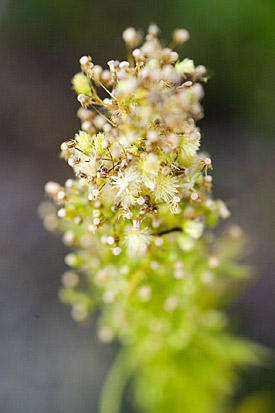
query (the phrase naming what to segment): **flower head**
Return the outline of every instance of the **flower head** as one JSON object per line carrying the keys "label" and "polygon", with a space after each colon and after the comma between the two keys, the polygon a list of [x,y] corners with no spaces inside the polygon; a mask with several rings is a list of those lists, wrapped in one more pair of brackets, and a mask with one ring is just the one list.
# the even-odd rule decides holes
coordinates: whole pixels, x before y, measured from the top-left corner
{"label": "flower head", "polygon": [[131,255],[136,255],[136,254],[140,255],[145,253],[149,244],[150,244],[152,237],[150,229],[147,227],[141,229],[139,228],[134,227],[126,234],[125,239],[125,243],[130,254]]}
{"label": "flower head", "polygon": [[138,194],[140,181],[138,171],[134,168],[129,168],[124,171],[119,171],[118,176],[111,176],[111,187],[117,190],[116,197],[121,200],[123,206],[127,207],[133,204]]}
{"label": "flower head", "polygon": [[155,198],[157,202],[168,202],[176,195],[178,191],[179,183],[177,178],[169,175],[166,176],[162,174],[159,174],[156,179],[156,183]]}

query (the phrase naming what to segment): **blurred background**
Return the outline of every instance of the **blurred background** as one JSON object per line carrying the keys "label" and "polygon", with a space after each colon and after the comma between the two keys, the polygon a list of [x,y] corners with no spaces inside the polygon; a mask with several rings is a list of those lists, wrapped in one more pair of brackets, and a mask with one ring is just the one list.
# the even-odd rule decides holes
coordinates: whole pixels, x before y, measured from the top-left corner
{"label": "blurred background", "polygon": [[[44,196],[44,185],[49,179],[61,182],[72,175],[70,169],[58,156],[60,142],[73,137],[79,126],[75,113],[79,105],[69,83],[74,74],[79,71],[79,58],[84,54],[91,55],[96,63],[106,66],[105,62],[113,58],[124,59],[124,49],[120,33],[128,26],[145,29],[151,21],[160,25],[163,41],[169,43],[174,28],[187,28],[191,34],[191,39],[181,52],[181,56],[193,58],[196,64],[206,64],[211,76],[204,101],[206,116],[200,123],[204,136],[203,148],[208,150],[214,162],[214,195],[226,200],[232,212],[232,221],[242,226],[248,238],[248,253],[245,261],[255,267],[255,278],[231,309],[233,323],[240,334],[271,348],[275,348],[275,313],[274,234],[275,180],[274,145],[275,119],[274,115],[275,25],[275,5],[274,0],[62,0],[0,0],[0,83],[1,91],[0,106],[1,140],[0,163],[1,185],[0,320],[0,411],[4,413],[66,413],[94,413],[98,411],[99,392],[108,368],[116,352],[116,348],[98,343],[95,334],[95,322],[89,327],[80,327],[71,320],[68,308],[59,303],[57,295],[61,274],[65,269],[63,258],[66,251],[60,240],[45,231],[37,214],[37,207]],[[237,413],[270,413],[275,411],[275,369],[273,360],[265,367],[245,374],[238,390],[238,396],[242,401]],[[125,407],[125,412],[133,412],[130,408]]]}

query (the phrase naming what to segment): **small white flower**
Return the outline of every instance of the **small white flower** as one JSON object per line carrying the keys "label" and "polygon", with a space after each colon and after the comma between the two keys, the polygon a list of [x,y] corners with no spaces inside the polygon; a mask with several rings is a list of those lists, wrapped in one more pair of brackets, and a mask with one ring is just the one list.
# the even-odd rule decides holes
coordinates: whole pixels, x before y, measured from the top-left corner
{"label": "small white flower", "polygon": [[126,208],[135,203],[136,197],[139,191],[140,178],[138,173],[135,168],[129,167],[125,172],[119,171],[118,176],[113,176],[111,179],[111,184],[112,188],[117,189],[117,197],[121,197],[121,205]]}
{"label": "small white flower", "polygon": [[51,181],[45,185],[45,190],[49,195],[54,196],[60,191],[61,187],[58,183]]}
{"label": "small white flower", "polygon": [[134,93],[138,86],[138,82],[136,78],[132,77],[134,78],[130,78],[123,80],[121,80],[118,84],[118,90],[122,96],[129,96],[133,93]]}
{"label": "small white flower", "polygon": [[109,141],[107,140],[103,140],[101,143],[101,147],[104,149],[108,148],[110,145]]}
{"label": "small white flower", "polygon": [[146,187],[152,191],[155,191],[156,187],[156,185],[155,178],[151,178],[147,176],[143,176],[143,178],[142,178],[144,183]]}
{"label": "small white flower", "polygon": [[141,168],[144,173],[150,175],[154,175],[155,177],[158,173],[158,172],[160,165],[160,161],[158,157],[155,153],[148,153],[150,154],[145,154],[141,162]]}
{"label": "small white flower", "polygon": [[132,54],[136,61],[141,62],[139,61],[144,61],[145,59],[140,49],[135,49],[132,53]]}
{"label": "small white flower", "polygon": [[108,236],[107,239],[107,244],[109,245],[113,245],[115,241],[114,237],[112,236]]}
{"label": "small white flower", "polygon": [[125,236],[125,243],[130,254],[130,255],[134,255],[138,254],[139,255],[145,253],[149,244],[150,244],[152,237],[152,236],[148,227],[141,229],[133,227],[131,231]]}
{"label": "small white flower", "polygon": [[141,196],[137,199],[137,204],[141,206],[145,203],[145,199]]}
{"label": "small white flower", "polygon": [[173,35],[173,40],[178,44],[182,44],[187,41],[189,40],[190,36],[189,32],[185,29],[176,29]]}
{"label": "small white flower", "polygon": [[113,250],[113,254],[116,256],[121,254],[122,250],[120,247],[115,247]]}
{"label": "small white flower", "polygon": [[192,192],[190,198],[194,201],[196,201],[197,200],[199,196],[198,197],[198,193],[194,192]]}
{"label": "small white flower", "polygon": [[71,188],[73,186],[74,182],[72,179],[68,179],[67,181],[66,179],[65,186],[67,188]]}
{"label": "small white flower", "polygon": [[181,75],[191,74],[194,73],[195,69],[194,63],[193,60],[186,58],[183,61],[176,63],[175,68],[176,72]]}
{"label": "small white flower", "polygon": [[173,197],[171,201],[169,201],[170,210],[172,214],[179,214],[181,211],[180,206],[179,208],[180,197],[176,196],[174,197]]}
{"label": "small white flower", "polygon": [[196,184],[196,182],[200,175],[198,174],[200,173],[193,173],[195,174],[191,174],[185,177],[184,181],[181,185],[181,188],[188,191],[194,191],[194,187]]}
{"label": "small white flower", "polygon": [[94,189],[92,190],[92,194],[94,197],[98,197],[100,192],[98,189]]}
{"label": "small white flower", "polygon": [[198,221],[192,220],[186,220],[184,223],[184,229],[185,233],[192,237],[192,238],[196,239],[200,238],[203,232],[204,227],[203,223]]}
{"label": "small white flower", "polygon": [[183,135],[180,140],[181,144],[181,149],[184,157],[184,155],[185,155],[189,157],[193,157],[196,153],[198,150],[200,146],[200,134],[194,134],[190,136],[186,135]]}
{"label": "small white flower", "polygon": [[136,43],[138,36],[136,30],[132,27],[127,27],[129,28],[125,29],[122,35],[123,40],[128,44],[130,45],[134,45]]}
{"label": "small white flower", "polygon": [[60,201],[65,200],[63,199],[67,196],[66,195],[65,191],[61,190],[59,191],[58,191],[57,195],[57,199]]}
{"label": "small white flower", "polygon": [[156,179],[156,183],[155,198],[157,202],[168,202],[175,196],[178,191],[177,189],[179,185],[177,178],[172,176],[167,175],[167,176],[161,174],[159,175],[158,175]]}
{"label": "small white flower", "polygon": [[63,208],[62,208],[58,210],[57,214],[59,218],[64,218],[66,215],[66,210]]}
{"label": "small white flower", "polygon": [[82,56],[79,60],[80,64],[83,66],[88,65],[86,64],[90,63],[91,60],[92,59],[87,56]]}

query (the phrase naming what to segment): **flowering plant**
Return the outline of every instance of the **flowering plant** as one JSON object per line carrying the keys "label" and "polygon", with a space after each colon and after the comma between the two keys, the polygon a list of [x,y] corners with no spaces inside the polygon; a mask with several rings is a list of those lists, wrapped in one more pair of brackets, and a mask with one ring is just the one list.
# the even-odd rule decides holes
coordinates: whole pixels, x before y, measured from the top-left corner
{"label": "flowering plant", "polygon": [[233,225],[220,235],[212,232],[220,218],[225,219],[231,215],[224,202],[212,199],[211,157],[206,153],[200,152],[201,132],[196,123],[203,115],[201,100],[204,94],[202,84],[207,81],[206,69],[187,58],[180,60],[178,54],[173,48],[185,43],[189,37],[187,30],[179,29],[174,32],[171,46],[163,48],[158,38],[159,27],[151,24],[143,44],[141,34],[131,27],[122,32],[128,52],[128,61],[109,60],[107,70],[93,63],[91,57],[83,56],[80,60],[81,72],[75,75],[72,82],[81,106],[78,112],[82,127],[74,138],[61,144],[61,156],[73,169],[76,179],[68,179],[63,187],[55,182],[47,182],[45,189],[57,207],[42,204],[40,211],[46,228],[63,233],[63,242],[74,250],[66,256],[65,263],[73,268],[62,275],[61,300],[70,305],[73,319],[79,322],[88,322],[93,311],[100,309],[98,336],[102,342],[120,341],[122,349],[106,381],[100,410],[106,413],[118,413],[125,383],[130,380],[134,400],[140,409],[147,412],[200,413],[226,412],[228,397],[235,383],[238,367],[259,361],[252,346],[230,333],[223,308],[239,280],[247,278],[246,268],[235,262],[242,244],[241,229]]}

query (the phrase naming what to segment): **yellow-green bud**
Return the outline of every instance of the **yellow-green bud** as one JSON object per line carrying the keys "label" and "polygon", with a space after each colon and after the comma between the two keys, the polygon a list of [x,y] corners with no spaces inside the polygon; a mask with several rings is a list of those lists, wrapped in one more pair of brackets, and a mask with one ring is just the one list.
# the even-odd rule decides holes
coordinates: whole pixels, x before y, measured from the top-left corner
{"label": "yellow-green bud", "polygon": [[193,60],[187,58],[182,61],[175,64],[175,69],[177,73],[183,76],[187,75],[185,74],[190,74],[194,73],[195,69],[194,63]]}
{"label": "yellow-green bud", "polygon": [[79,72],[73,77],[72,82],[73,88],[77,94],[83,94],[89,96],[91,96],[91,91],[90,82],[88,78],[81,72]]}

